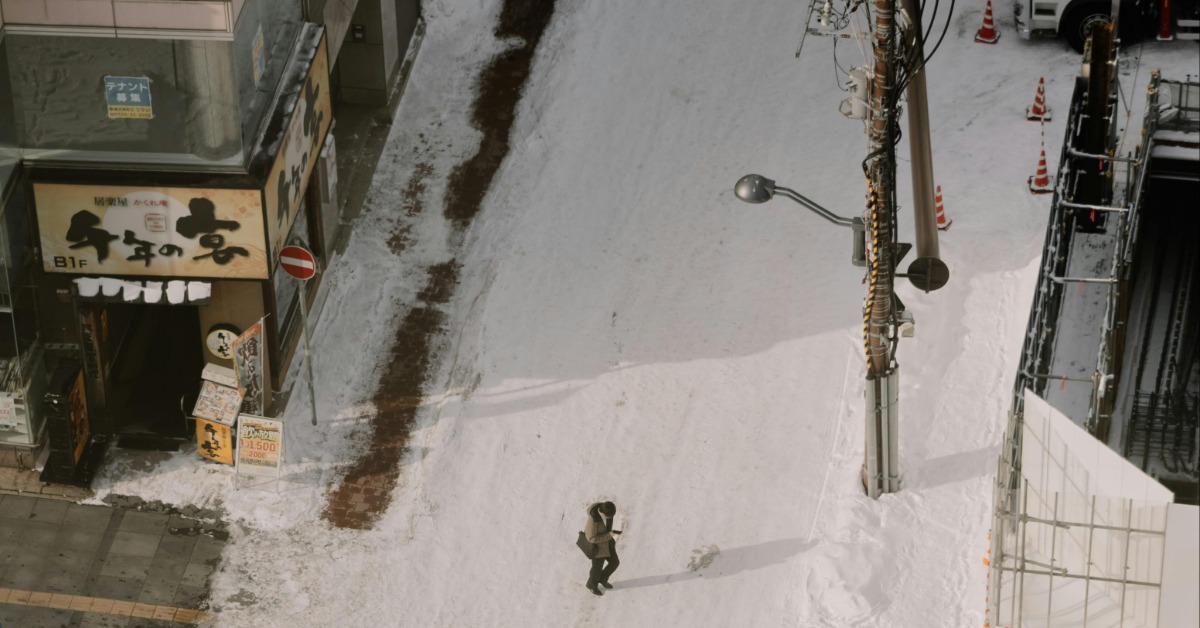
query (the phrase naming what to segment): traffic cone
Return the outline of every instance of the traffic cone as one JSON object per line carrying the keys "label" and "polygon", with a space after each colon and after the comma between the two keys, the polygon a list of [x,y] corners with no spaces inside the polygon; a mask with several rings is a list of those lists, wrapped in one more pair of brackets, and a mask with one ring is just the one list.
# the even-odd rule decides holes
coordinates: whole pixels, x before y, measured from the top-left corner
{"label": "traffic cone", "polygon": [[942,195],[940,185],[936,187],[935,204],[937,229],[941,231],[948,231],[952,223],[952,219],[947,219],[944,214]]}
{"label": "traffic cone", "polygon": [[1035,176],[1029,178],[1029,188],[1032,193],[1037,194],[1043,194],[1053,192],[1052,182],[1048,174],[1044,144],[1044,139],[1041,148],[1041,153],[1038,168]]}
{"label": "traffic cone", "polygon": [[1170,41],[1175,39],[1171,29],[1172,17],[1172,13],[1171,0],[1162,0],[1160,7],[1160,19],[1159,32],[1157,38],[1158,41]]}
{"label": "traffic cone", "polygon": [[1026,115],[1028,120],[1047,121],[1051,120],[1051,112],[1049,108],[1045,103],[1044,77],[1040,77],[1034,103],[1031,107],[1027,107]]}
{"label": "traffic cone", "polygon": [[979,43],[995,44],[1000,37],[999,32],[995,30],[993,19],[991,0],[988,0],[986,6],[983,22],[975,37],[975,41]]}

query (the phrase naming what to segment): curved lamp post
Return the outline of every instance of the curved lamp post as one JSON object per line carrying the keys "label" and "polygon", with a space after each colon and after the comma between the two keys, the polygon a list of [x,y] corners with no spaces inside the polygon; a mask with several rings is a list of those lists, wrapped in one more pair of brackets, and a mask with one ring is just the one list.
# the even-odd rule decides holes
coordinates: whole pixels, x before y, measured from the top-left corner
{"label": "curved lamp post", "polygon": [[[889,360],[891,370],[875,375],[868,368],[865,399],[866,419],[864,461],[864,485],[870,498],[878,498],[881,493],[893,492],[899,489],[900,481],[898,466],[898,374],[896,366]],[[743,201],[756,204],[766,202],[779,193],[837,225],[851,228],[853,233],[853,251],[852,264],[865,267],[865,223],[861,217],[847,218],[836,215],[795,191],[778,185],[773,181],[755,173],[741,177],[735,187],[735,194]],[[890,277],[893,270],[889,268],[886,275]],[[911,318],[907,318],[909,329],[911,329]]]}
{"label": "curved lamp post", "polygon": [[770,200],[777,194],[785,197],[801,205],[837,226],[849,227],[853,232],[853,250],[851,262],[856,266],[866,266],[865,249],[865,223],[861,217],[847,218],[839,216],[804,196],[789,188],[777,185],[775,181],[757,174],[749,174],[740,178],[734,188],[736,196],[743,201],[752,204],[760,204]]}

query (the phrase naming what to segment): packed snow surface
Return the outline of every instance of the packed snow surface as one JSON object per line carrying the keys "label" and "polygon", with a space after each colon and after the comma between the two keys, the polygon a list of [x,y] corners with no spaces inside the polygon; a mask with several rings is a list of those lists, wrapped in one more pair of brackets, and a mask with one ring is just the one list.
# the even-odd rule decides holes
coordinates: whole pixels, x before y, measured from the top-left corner
{"label": "packed snow surface", "polygon": [[[1001,11],[997,46],[975,44],[984,3],[957,6],[945,41],[927,67],[935,172],[953,228],[941,236],[940,250],[953,275],[944,289],[925,295],[899,279],[897,290],[916,318],[916,336],[899,343],[902,491],[871,501],[861,490],[865,369],[861,346],[862,269],[852,267],[850,233],[781,198],[757,207],[740,202],[731,191],[740,175],[759,172],[847,217],[864,209],[866,139],[861,122],[843,118],[833,39],[810,37],[796,59],[804,4],[779,0],[665,0],[631,3],[560,0],[541,44],[510,139],[511,150],[465,239],[441,217],[446,179],[480,141],[469,121],[474,77],[491,56],[521,42],[492,39],[500,0],[434,0],[423,4],[427,31],[364,210],[346,251],[328,267],[329,301],[315,330],[318,426],[312,427],[306,386],[297,386],[287,411],[286,478],[280,490],[238,487],[230,469],[182,453],[149,470],[111,464],[98,483],[101,497],[109,492],[223,509],[238,525],[213,584],[214,626],[813,626],[960,627],[982,625],[991,486],[1051,197],[1030,195],[1026,183],[1037,167],[1043,129],[1023,116],[1043,75],[1054,118],[1045,128],[1045,147],[1053,170],[1079,57],[1059,41],[1022,41]],[[394,329],[412,304],[429,266],[454,257],[464,265],[437,364],[391,507],[373,531],[336,530],[319,517],[328,487],[361,449],[373,411],[370,401]],[[598,599],[584,589],[589,564],[573,545],[589,502],[614,500],[627,521],[613,591]],[[1144,88],[1153,66],[1181,79],[1200,59],[1194,43],[1150,43],[1127,51],[1121,67],[1129,149],[1137,142]],[[913,240],[906,140],[900,151],[901,240]],[[402,211],[404,187],[419,176],[425,184],[420,211]],[[835,47],[842,68],[865,62],[855,43]],[[409,245],[396,255],[386,241],[399,228],[409,229]]]}

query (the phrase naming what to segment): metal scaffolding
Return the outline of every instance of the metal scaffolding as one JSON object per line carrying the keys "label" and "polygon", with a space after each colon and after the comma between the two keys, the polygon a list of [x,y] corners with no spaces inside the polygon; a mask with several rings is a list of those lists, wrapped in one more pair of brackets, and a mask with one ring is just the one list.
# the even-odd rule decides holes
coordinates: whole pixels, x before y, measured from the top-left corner
{"label": "metal scaffolding", "polygon": [[[1116,404],[1131,293],[1131,275],[1139,226],[1138,205],[1143,197],[1155,132],[1164,116],[1181,111],[1158,101],[1161,86],[1167,83],[1155,72],[1149,87],[1142,142],[1135,153],[1118,157],[1116,137],[1116,54],[1103,48],[1102,58],[1085,58],[1084,72],[1076,84],[1055,185],[1041,263],[995,481],[989,557],[986,627],[1122,627],[1174,625],[1160,617],[1163,608],[1177,607],[1166,564],[1184,538],[1197,536],[1193,523],[1168,529],[1168,521],[1193,520],[1196,507],[1173,504],[1173,494],[1105,445]],[[1092,372],[1068,372],[1057,358],[1060,319],[1074,292],[1086,288],[1101,291],[1104,311],[1096,333],[1098,349]],[[1090,387],[1086,411],[1069,418],[1042,399],[1071,382]],[[1092,264],[1090,274],[1071,260],[1074,239],[1101,236],[1106,239],[1105,264]],[[1156,433],[1160,441],[1195,442],[1195,433],[1167,424]],[[1191,88],[1169,90],[1172,94],[1193,92]],[[1181,413],[1196,415],[1194,403]],[[1194,581],[1186,592],[1194,597]]]}

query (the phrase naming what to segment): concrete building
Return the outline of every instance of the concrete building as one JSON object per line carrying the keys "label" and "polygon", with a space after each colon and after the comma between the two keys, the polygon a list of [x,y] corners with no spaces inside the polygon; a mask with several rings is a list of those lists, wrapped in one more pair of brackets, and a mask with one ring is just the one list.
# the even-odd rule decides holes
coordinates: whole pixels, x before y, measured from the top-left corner
{"label": "concrete building", "polygon": [[[233,340],[241,336],[239,370],[230,381],[242,395],[241,412],[273,416],[299,336],[299,284],[280,269],[280,249],[297,244],[326,259],[338,235],[337,152],[331,129],[348,103],[386,105],[418,28],[419,0],[195,0],[190,2],[109,0],[0,0],[0,446],[49,459],[50,480],[87,483],[96,457],[95,437],[188,440],[196,429],[189,416],[204,383],[234,367]],[[308,285],[309,304],[318,292],[320,273]]]}

